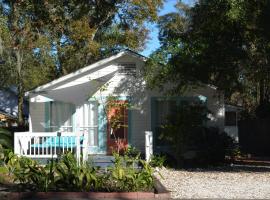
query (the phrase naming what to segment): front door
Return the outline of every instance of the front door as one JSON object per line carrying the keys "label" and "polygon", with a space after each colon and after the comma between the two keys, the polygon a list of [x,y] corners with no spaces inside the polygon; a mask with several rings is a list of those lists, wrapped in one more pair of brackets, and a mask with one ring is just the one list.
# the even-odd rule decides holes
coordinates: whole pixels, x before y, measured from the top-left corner
{"label": "front door", "polygon": [[107,152],[110,156],[114,150],[114,152],[122,153],[126,148],[128,144],[128,116],[127,101],[125,101],[117,100],[113,102],[113,105],[108,108],[107,113],[108,124],[107,127]]}

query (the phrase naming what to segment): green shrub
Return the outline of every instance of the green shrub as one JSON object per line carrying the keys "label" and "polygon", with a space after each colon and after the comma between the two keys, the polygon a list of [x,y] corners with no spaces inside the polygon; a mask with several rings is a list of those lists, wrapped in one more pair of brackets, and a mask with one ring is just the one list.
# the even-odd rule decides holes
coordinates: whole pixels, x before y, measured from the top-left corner
{"label": "green shrub", "polygon": [[128,147],[124,154],[125,155],[129,157],[137,157],[141,155],[141,152],[137,149],[135,147],[129,146]]}
{"label": "green shrub", "polygon": [[1,144],[3,148],[6,149],[13,149],[13,136],[12,132],[4,128],[0,128],[0,146]]}
{"label": "green shrub", "polygon": [[4,155],[4,149],[0,143],[0,165],[1,167],[4,163],[4,157],[5,153]]}
{"label": "green shrub", "polygon": [[[134,191],[147,191],[152,189],[153,187],[153,170],[151,166],[146,162],[143,160],[139,159],[139,157],[132,158],[127,156],[119,156],[121,155],[115,153],[114,156],[115,160],[114,161],[114,166],[109,168],[107,174],[105,174],[105,179],[106,181],[104,185],[104,189],[107,191],[129,191],[127,192]],[[139,164],[141,167],[139,170],[137,167]]]}
{"label": "green shrub", "polygon": [[56,172],[55,183],[58,188],[64,188],[70,191],[84,191],[97,190],[100,186],[101,182],[99,182],[99,179],[96,172],[98,170],[94,167],[91,167],[88,163],[82,164],[79,166],[76,159],[73,154],[69,153],[68,153],[63,156],[63,157],[60,161],[60,162],[56,164]]}
{"label": "green shrub", "polygon": [[219,128],[204,128],[206,127],[198,129],[198,130],[193,132],[188,138],[186,146],[186,152],[191,152],[193,150],[194,154],[193,158],[186,159],[184,156],[183,160],[184,158],[184,164],[186,165],[197,166],[203,166],[214,165],[219,164],[224,162],[225,158],[233,144],[233,139],[230,137],[224,132],[219,132]]}
{"label": "green shrub", "polygon": [[[139,154],[137,157],[121,156],[118,154],[114,154],[115,160],[114,166],[109,168],[106,173],[95,167],[93,167],[87,163],[78,165],[76,159],[73,154],[69,153],[66,154],[57,162],[52,161],[48,164],[44,166],[39,165],[37,162],[29,158],[23,157],[19,157],[11,152],[9,152],[5,158],[6,165],[9,171],[9,173],[13,175],[14,182],[19,184],[24,190],[29,189],[32,191],[111,191],[145,191],[153,188],[153,176],[152,178],[153,171],[151,166],[143,160],[139,159]],[[137,167],[141,165],[141,169]]]}
{"label": "green shrub", "polygon": [[198,167],[210,165],[213,165],[224,162],[225,156],[233,142],[232,138],[231,138],[224,133],[220,133],[217,128],[209,128],[205,127],[207,120],[207,114],[208,112],[206,108],[203,104],[191,104],[189,105],[184,105],[176,107],[176,111],[173,116],[168,116],[168,119],[166,123],[162,128],[161,134],[159,138],[168,142],[171,149],[167,150],[167,152],[160,152],[163,153],[168,153],[176,162],[176,167],[187,167],[191,166],[194,167]]}
{"label": "green shrub", "polygon": [[151,165],[149,166],[156,167],[163,167],[166,160],[166,156],[164,155],[160,155],[156,154],[158,155],[152,155],[149,163]]}
{"label": "green shrub", "polygon": [[14,180],[12,180],[16,183],[19,183],[20,186],[25,189],[28,188],[32,190],[43,191],[48,191],[48,190],[53,188],[54,186],[54,174],[55,166],[54,162],[52,162],[44,167],[39,165],[37,162],[29,158],[23,157],[19,157],[11,152],[10,151],[7,155],[6,160],[5,159],[7,168],[9,171],[9,173],[13,175]]}

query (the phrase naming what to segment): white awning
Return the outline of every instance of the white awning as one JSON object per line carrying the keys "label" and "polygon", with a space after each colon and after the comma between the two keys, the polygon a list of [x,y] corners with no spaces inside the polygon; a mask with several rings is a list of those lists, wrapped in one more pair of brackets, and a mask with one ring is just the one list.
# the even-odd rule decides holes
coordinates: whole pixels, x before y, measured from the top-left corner
{"label": "white awning", "polygon": [[35,93],[31,95],[30,101],[33,102],[39,102],[58,101],[75,104],[76,105],[81,105],[98,91],[98,89],[106,83],[113,77],[117,70],[115,70],[110,73],[104,76],[99,76],[98,73],[93,73],[89,75],[82,77],[80,77],[74,80],[61,85],[51,89]]}

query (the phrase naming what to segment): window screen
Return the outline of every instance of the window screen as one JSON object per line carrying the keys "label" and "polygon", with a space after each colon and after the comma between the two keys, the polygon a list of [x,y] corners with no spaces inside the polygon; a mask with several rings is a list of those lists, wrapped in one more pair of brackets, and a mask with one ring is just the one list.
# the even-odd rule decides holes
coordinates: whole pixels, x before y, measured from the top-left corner
{"label": "window screen", "polygon": [[134,63],[121,63],[123,64],[119,64],[119,73],[122,74],[132,75],[136,75],[136,64]]}
{"label": "window screen", "polygon": [[75,112],[75,106],[72,104],[61,102],[56,102],[56,101],[51,103],[50,122],[50,131],[58,131],[60,130],[66,132],[73,132],[73,115]]}

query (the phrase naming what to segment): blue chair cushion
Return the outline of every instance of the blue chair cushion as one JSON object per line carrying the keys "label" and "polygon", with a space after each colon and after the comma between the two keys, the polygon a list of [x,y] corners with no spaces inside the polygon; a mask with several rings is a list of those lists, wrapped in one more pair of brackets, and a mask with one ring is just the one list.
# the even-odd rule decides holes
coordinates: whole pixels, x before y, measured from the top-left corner
{"label": "blue chair cushion", "polygon": [[[40,147],[45,147],[43,148],[50,147],[54,147],[54,146],[58,147],[62,147],[67,148],[67,147],[71,148],[72,147],[76,147],[77,145],[76,137],[75,136],[65,137],[67,136],[61,137],[61,136],[59,137],[47,137],[45,141],[43,143],[39,144],[32,144],[31,147],[39,148]],[[82,143],[84,138],[82,135],[80,138],[80,144],[82,147]]]}

